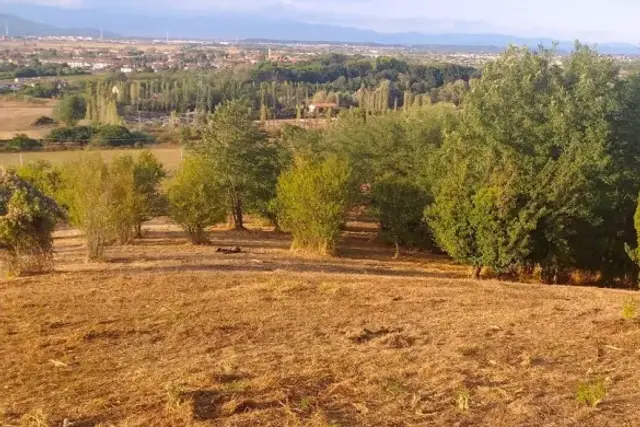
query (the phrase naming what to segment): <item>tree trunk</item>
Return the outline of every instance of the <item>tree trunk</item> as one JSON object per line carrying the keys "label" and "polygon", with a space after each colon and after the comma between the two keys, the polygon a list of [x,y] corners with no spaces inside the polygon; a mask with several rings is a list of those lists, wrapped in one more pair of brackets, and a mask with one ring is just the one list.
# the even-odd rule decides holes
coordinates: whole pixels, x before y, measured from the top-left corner
{"label": "tree trunk", "polygon": [[232,214],[234,225],[234,230],[240,231],[245,229],[243,219],[243,212],[242,201],[240,197],[235,196],[233,199],[232,210]]}
{"label": "tree trunk", "polygon": [[482,266],[473,266],[472,271],[471,278],[475,280],[479,280],[480,279],[480,275],[482,268]]}
{"label": "tree trunk", "polygon": [[206,244],[208,240],[205,231],[201,229],[197,229],[189,231],[189,236],[192,244],[195,245],[201,245]]}
{"label": "tree trunk", "polygon": [[393,259],[398,259],[400,255],[400,247],[399,242],[395,241],[394,243],[395,247],[395,251]]}
{"label": "tree trunk", "polygon": [[134,227],[135,238],[137,238],[139,239],[143,237],[142,232],[142,222],[136,222],[135,226]]}

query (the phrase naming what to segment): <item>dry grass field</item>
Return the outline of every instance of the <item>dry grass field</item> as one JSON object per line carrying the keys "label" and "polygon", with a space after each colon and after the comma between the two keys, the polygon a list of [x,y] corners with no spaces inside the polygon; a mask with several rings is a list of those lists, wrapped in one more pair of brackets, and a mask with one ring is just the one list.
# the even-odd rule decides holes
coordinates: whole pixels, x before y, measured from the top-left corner
{"label": "dry grass field", "polygon": [[[392,262],[390,247],[371,242],[373,229],[352,224],[339,246],[340,258],[317,258],[291,255],[287,236],[260,229],[244,232],[212,231],[212,246],[192,247],[176,228],[160,220],[150,225],[145,239],[123,248],[109,248],[104,263],[84,264],[82,242],[72,229],[56,233],[57,270],[49,275],[0,281],[0,426],[102,426],[512,426],[637,426],[640,414],[640,322],[622,319],[622,307],[637,297],[635,292],[466,280],[467,270],[435,255],[413,254]],[[599,405],[592,408],[578,402],[575,395],[583,381],[600,381],[607,391]],[[239,245],[244,253],[233,255],[216,254],[216,247]]]}
{"label": "dry grass field", "polygon": [[44,116],[52,117],[57,101],[53,100],[40,100],[29,102],[18,100],[12,100],[4,98],[0,98],[0,139],[9,139],[13,137],[17,134],[26,134],[33,138],[42,138],[53,128],[49,126],[38,127],[33,124],[39,117]]}
{"label": "dry grass field", "polygon": [[[54,164],[60,164],[77,159],[85,153],[83,150],[71,150],[67,151],[36,152],[12,153],[0,153],[0,166],[11,166],[15,167],[20,166],[21,158],[23,163],[26,163],[39,160],[47,160]],[[181,162],[182,156],[180,148],[154,148],[150,150],[165,166],[169,170],[174,170],[178,168]],[[94,152],[99,152],[107,162],[119,155],[135,155],[142,150],[126,149],[118,150],[114,149],[112,150],[99,150]]]}

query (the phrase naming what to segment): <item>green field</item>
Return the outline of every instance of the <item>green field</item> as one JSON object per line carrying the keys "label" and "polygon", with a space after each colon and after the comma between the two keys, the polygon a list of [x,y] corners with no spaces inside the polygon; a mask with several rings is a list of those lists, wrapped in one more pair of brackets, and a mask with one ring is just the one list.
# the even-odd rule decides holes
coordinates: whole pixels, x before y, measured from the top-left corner
{"label": "green field", "polygon": [[[60,164],[80,157],[86,151],[75,150],[71,151],[43,152],[7,153],[0,153],[0,166],[20,166],[21,163],[26,163],[39,160],[47,160],[54,164]],[[177,148],[159,148],[155,149],[151,149],[152,153],[164,164],[167,169],[172,170],[177,169],[181,161],[181,149]],[[118,155],[125,154],[135,155],[142,150],[126,149],[124,150],[101,150],[92,152],[99,152],[107,162]]]}

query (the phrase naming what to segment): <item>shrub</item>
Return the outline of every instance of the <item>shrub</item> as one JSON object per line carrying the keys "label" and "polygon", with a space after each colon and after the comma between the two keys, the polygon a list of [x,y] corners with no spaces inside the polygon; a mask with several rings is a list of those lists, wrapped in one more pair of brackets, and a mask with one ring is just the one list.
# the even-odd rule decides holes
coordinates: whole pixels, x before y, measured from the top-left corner
{"label": "shrub", "polygon": [[278,220],[283,230],[291,232],[293,236],[293,242],[292,249],[301,249],[326,254],[333,252],[340,232],[340,228],[349,205],[350,195],[349,187],[351,171],[347,163],[334,157],[321,162],[311,162],[303,160],[297,160],[295,166],[279,178],[277,189],[277,200],[279,212]]}
{"label": "shrub", "polygon": [[632,299],[628,299],[624,304],[622,312],[622,315],[625,320],[631,320],[635,318],[637,314],[637,307],[636,302]]}
{"label": "shrub", "polygon": [[603,400],[607,393],[607,388],[604,379],[600,378],[599,379],[582,382],[579,386],[576,396],[577,401],[582,404],[592,407],[595,407]]}
{"label": "shrub", "polygon": [[33,122],[33,126],[39,127],[43,126],[47,126],[55,124],[55,120],[47,116],[40,116],[38,119]]}
{"label": "shrub", "polygon": [[78,126],[76,127],[63,127],[54,129],[47,135],[46,139],[56,142],[63,143],[72,143],[85,144],[90,141],[94,133],[94,129],[90,126]]}
{"label": "shrub", "polygon": [[84,233],[86,239],[87,261],[99,259],[102,254],[105,245],[113,239],[113,232],[111,220],[112,210],[112,205],[108,197],[109,183],[109,171],[101,156],[97,155],[87,155],[76,161],[65,165],[62,170],[62,187],[59,198],[68,209],[70,222]]}
{"label": "shrub", "polygon": [[98,127],[96,135],[100,142],[100,146],[110,146],[114,147],[129,146],[133,146],[135,141],[133,140],[132,135],[126,127],[117,125],[106,125]]}
{"label": "shrub", "polygon": [[203,244],[207,241],[205,229],[222,221],[226,218],[226,195],[222,188],[211,178],[212,168],[210,163],[200,157],[188,157],[185,161],[167,190],[167,196],[169,204],[169,213],[172,219],[187,232],[193,244]]}
{"label": "shrub", "polygon": [[12,151],[30,151],[37,150],[42,148],[42,144],[38,141],[23,134],[18,134],[11,139],[7,141],[7,148]]}
{"label": "shrub", "polygon": [[7,262],[10,272],[17,274],[28,272],[41,272],[49,270],[52,265],[52,235],[56,222],[64,217],[64,213],[54,200],[46,196],[25,180],[19,177],[16,173],[0,169],[0,244],[7,252]]}
{"label": "shrub", "polygon": [[373,195],[371,213],[380,223],[382,236],[395,245],[395,258],[400,255],[400,245],[417,241],[420,233],[424,234],[423,219],[423,212],[428,203],[427,198],[423,191],[410,181],[405,179],[391,178],[386,178],[374,184],[371,191]]}

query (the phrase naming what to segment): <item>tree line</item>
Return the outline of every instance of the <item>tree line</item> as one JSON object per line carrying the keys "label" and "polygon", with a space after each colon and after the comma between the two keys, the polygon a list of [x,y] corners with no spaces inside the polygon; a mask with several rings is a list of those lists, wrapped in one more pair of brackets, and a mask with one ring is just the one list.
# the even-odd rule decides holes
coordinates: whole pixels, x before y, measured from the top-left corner
{"label": "tree line", "polygon": [[[276,135],[267,135],[254,121],[245,99],[223,102],[200,126],[200,138],[189,144],[187,158],[161,194],[158,181],[150,181],[139,194],[152,194],[162,211],[146,210],[145,218],[163,211],[184,229],[194,243],[206,242],[206,229],[230,217],[236,229],[243,229],[245,212],[269,218],[277,228],[292,234],[294,249],[333,254],[346,216],[357,206],[380,223],[380,236],[392,244],[397,256],[405,246],[422,247],[445,252],[455,260],[472,266],[474,277],[479,277],[484,266],[509,278],[537,278],[548,283],[565,283],[573,271],[591,272],[597,284],[622,287],[637,281],[640,175],[640,76],[623,79],[613,61],[580,44],[571,55],[560,59],[552,50],[510,47],[496,62],[487,65],[456,103],[417,103],[402,109],[372,112],[362,108],[345,111],[326,130],[309,130],[288,126]],[[81,195],[97,187],[102,193],[86,205],[98,210],[98,200],[108,203],[112,194],[122,194],[111,187],[120,173],[98,164],[85,168],[86,173],[104,173],[95,181],[75,175],[71,181],[89,185],[72,193]],[[25,174],[25,179],[47,194],[47,187]],[[127,173],[127,189],[135,188],[135,172]],[[123,229],[133,229],[130,213]],[[70,208],[73,204],[61,197],[60,205]],[[135,170],[136,160],[127,160],[130,170]],[[69,217],[91,217],[88,213]]]}
{"label": "tree line", "polygon": [[[439,100],[439,88],[452,86],[457,82],[467,82],[478,74],[477,69],[451,64],[423,65],[386,57],[374,59],[339,55],[328,55],[312,60],[296,64],[278,64],[266,61],[247,68],[228,70],[200,71],[177,71],[147,74],[137,73],[129,76],[122,74],[86,83],[86,97],[89,109],[88,116],[102,118],[102,114],[111,122],[114,116],[111,104],[115,99],[121,115],[133,115],[139,111],[184,113],[190,111],[212,112],[216,106],[226,101],[242,98],[247,99],[257,120],[259,112],[266,112],[267,118],[292,118],[300,115],[301,109],[313,102],[334,102],[343,107],[357,107],[370,108],[372,102],[364,102],[368,93],[386,91],[384,98],[377,98],[376,110],[403,107],[409,98],[414,102],[417,97]],[[110,113],[102,113],[107,108]]]}

